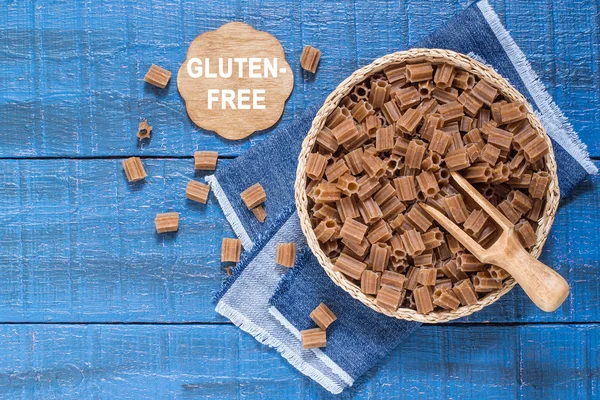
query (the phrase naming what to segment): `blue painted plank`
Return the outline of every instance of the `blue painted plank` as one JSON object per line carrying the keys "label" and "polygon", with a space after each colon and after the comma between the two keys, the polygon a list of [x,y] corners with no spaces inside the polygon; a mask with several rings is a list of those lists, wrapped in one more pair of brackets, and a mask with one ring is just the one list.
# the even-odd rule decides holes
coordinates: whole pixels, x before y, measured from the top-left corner
{"label": "blue painted plank", "polygon": [[[274,34],[282,42],[296,78],[294,90],[285,110],[281,124],[290,121],[309,105],[319,103],[347,76],[358,67],[421,38],[441,25],[468,4],[468,0],[377,2],[352,2],[315,0],[281,2],[271,0],[237,1],[215,0],[210,3],[184,0],[126,2],[122,0],[80,2],[75,0],[57,2],[5,2],[0,5],[0,118],[3,122],[0,138],[0,157],[57,157],[120,156],[136,154],[167,156],[188,156],[198,149],[215,149],[226,155],[237,155],[264,138],[270,130],[238,142],[226,141],[193,125],[187,116],[173,79],[167,90],[159,90],[143,84],[142,78],[153,61],[175,72],[184,58],[189,43],[199,34],[233,20],[241,20]],[[599,66],[600,35],[597,4],[591,0],[574,2],[542,0],[512,3],[491,1],[542,78],[595,156],[600,156],[600,145],[597,139],[600,116]],[[310,44],[324,51],[317,77],[308,76],[297,67],[303,44]],[[141,117],[146,117],[155,128],[152,143],[139,148],[134,133]],[[378,17],[378,24],[373,25],[372,17]]]}
{"label": "blue painted plank", "polygon": [[[114,321],[129,322],[152,321],[200,322],[223,321],[215,313],[210,300],[212,291],[218,288],[224,273],[219,263],[221,237],[234,237],[213,196],[205,206],[185,200],[184,192],[187,180],[194,177],[193,159],[143,159],[149,176],[144,184],[127,184],[119,159],[106,160],[0,160],[0,195],[0,267],[4,273],[0,285],[0,321],[29,322],[50,321],[109,322]],[[498,302],[467,319],[473,321],[517,322],[538,321],[590,322],[600,320],[600,288],[592,277],[598,274],[600,255],[600,232],[597,228],[600,218],[600,177],[595,177],[580,186],[574,196],[558,214],[542,259],[567,277],[572,286],[572,295],[556,313],[539,312],[518,288]],[[162,237],[155,234],[154,219],[156,212],[177,211],[181,213],[180,232]],[[225,166],[228,160],[219,160],[219,166]]]}
{"label": "blue painted plank", "polygon": [[[197,398],[218,399],[333,398],[317,384],[300,374],[272,349],[267,348],[233,326],[181,325],[0,325],[0,338],[4,349],[0,354],[0,397],[13,399],[84,398],[113,398],[117,393],[121,399]],[[457,326],[425,326],[339,397],[400,399],[407,398],[477,398],[494,399],[573,398],[581,399],[597,397],[598,391],[600,330],[597,325],[506,326],[493,328],[486,326],[458,327]]]}

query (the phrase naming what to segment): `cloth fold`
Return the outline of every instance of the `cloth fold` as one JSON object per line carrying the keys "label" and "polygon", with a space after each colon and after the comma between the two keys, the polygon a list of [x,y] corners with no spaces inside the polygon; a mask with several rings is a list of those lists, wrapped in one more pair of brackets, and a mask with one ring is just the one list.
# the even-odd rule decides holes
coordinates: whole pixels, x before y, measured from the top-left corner
{"label": "cloth fold", "polygon": [[[330,280],[306,245],[295,209],[293,187],[301,144],[310,127],[317,108],[311,108],[292,123],[279,129],[268,138],[207,179],[227,218],[246,250],[242,260],[226,280],[216,296],[216,310],[259,341],[275,348],[295,367],[333,393],[339,393],[406,338],[419,324],[389,318],[375,312],[354,299]],[[567,197],[577,183],[597,171],[585,148],[560,110],[553,101],[522,53],[487,2],[482,0],[462,11],[443,27],[413,47],[445,48],[468,54],[494,68],[528,99],[539,116],[553,142],[562,198]],[[299,336],[300,331],[314,326],[308,315],[320,302],[326,303],[339,318],[328,330],[327,348],[303,350]],[[244,189],[259,181],[267,192],[267,223],[260,224],[242,202],[239,195]],[[290,271],[274,263],[276,243],[294,241],[299,251],[296,266]]]}

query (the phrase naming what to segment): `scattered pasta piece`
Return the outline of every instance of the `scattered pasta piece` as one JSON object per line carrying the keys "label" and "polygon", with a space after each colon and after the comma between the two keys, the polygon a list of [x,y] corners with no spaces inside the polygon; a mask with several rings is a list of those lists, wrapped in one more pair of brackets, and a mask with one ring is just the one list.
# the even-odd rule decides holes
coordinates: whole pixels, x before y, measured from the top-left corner
{"label": "scattered pasta piece", "polygon": [[161,233],[174,232],[178,231],[179,225],[179,212],[168,212],[166,213],[160,213],[156,215],[155,220],[156,229],[157,233]]}
{"label": "scattered pasta piece", "polygon": [[171,72],[154,64],[152,64],[149,70],[144,77],[144,81],[155,86],[159,88],[165,88],[167,85],[171,77]]}
{"label": "scattered pasta piece", "polygon": [[337,318],[333,312],[323,303],[321,303],[310,313],[310,317],[322,330],[326,330],[330,324],[334,322]]}
{"label": "scattered pasta piece", "polygon": [[257,220],[261,223],[265,223],[264,222],[266,219],[267,215],[265,209],[260,205],[252,209],[252,211]]}
{"label": "scattered pasta piece", "polygon": [[241,255],[241,242],[239,239],[227,238],[222,238],[221,255],[221,262],[239,262]]}
{"label": "scattered pasta piece", "polygon": [[266,198],[266,193],[260,183],[256,183],[245,190],[240,195],[244,203],[250,210],[256,207],[265,202]]}
{"label": "scattered pasta piece", "polygon": [[326,332],[320,328],[310,329],[301,331],[302,344],[304,349],[321,348],[326,346]]}
{"label": "scattered pasta piece", "polygon": [[296,244],[292,242],[290,243],[278,243],[276,250],[276,256],[275,263],[290,268],[295,265],[296,255]]}
{"label": "scattered pasta piece", "polygon": [[186,188],[186,197],[191,200],[204,204],[207,203],[210,190],[210,186],[206,184],[194,180],[190,180]]}
{"label": "scattered pasta piece", "polygon": [[306,45],[303,49],[300,59],[300,64],[303,69],[310,72],[314,74],[316,72],[321,56],[321,52],[317,49],[313,47]]}
{"label": "scattered pasta piece", "polygon": [[198,151],[194,153],[194,170],[215,170],[217,166],[218,158],[218,152],[212,151]]}
{"label": "scattered pasta piece", "polygon": [[141,121],[138,128],[137,137],[141,140],[147,139],[151,138],[152,128],[153,127],[148,124],[147,120],[142,120],[144,121]]}
{"label": "scattered pasta piece", "polygon": [[128,181],[133,182],[139,181],[145,179],[147,175],[141,160],[139,157],[131,157],[123,161],[122,165]]}

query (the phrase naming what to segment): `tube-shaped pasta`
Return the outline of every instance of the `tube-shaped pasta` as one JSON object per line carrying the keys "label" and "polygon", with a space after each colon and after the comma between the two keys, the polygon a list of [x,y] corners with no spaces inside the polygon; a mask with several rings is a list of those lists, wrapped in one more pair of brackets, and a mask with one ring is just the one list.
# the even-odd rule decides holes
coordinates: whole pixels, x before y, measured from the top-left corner
{"label": "tube-shaped pasta", "polygon": [[408,255],[412,256],[421,254],[425,249],[423,241],[419,232],[415,230],[409,230],[400,235],[404,248]]}
{"label": "tube-shaped pasta", "polygon": [[481,80],[472,88],[471,92],[474,96],[486,105],[491,106],[498,93],[498,90],[491,86],[485,80]]}
{"label": "tube-shaped pasta", "polygon": [[448,184],[449,183],[450,173],[448,169],[444,167],[441,168],[435,172],[436,179],[438,182],[438,186],[443,186]]}
{"label": "tube-shaped pasta", "polygon": [[365,256],[369,250],[370,244],[366,238],[365,238],[360,242],[349,241],[342,238],[342,242],[345,246],[342,252],[354,258],[360,259],[362,260]]}
{"label": "tube-shaped pasta", "polygon": [[443,124],[443,118],[438,114],[431,114],[424,116],[424,122],[420,130],[421,138],[431,142],[434,134],[434,130],[441,128]]}
{"label": "tube-shaped pasta", "polygon": [[402,201],[410,201],[414,200],[417,196],[415,185],[414,178],[413,176],[404,176],[394,179],[393,181],[398,197]]}
{"label": "tube-shaped pasta", "polygon": [[276,249],[276,256],[275,263],[290,268],[294,266],[296,258],[296,245],[293,241],[289,243],[278,243]]}
{"label": "tube-shaped pasta", "polygon": [[391,239],[392,235],[392,231],[388,224],[384,219],[380,219],[371,226],[367,235],[367,240],[372,244],[380,242],[385,242]]}
{"label": "tube-shaped pasta", "polygon": [[460,270],[458,268],[456,261],[451,259],[446,262],[442,263],[440,269],[444,274],[446,276],[451,279],[454,283],[464,279],[468,278],[467,274]]}
{"label": "tube-shaped pasta", "polygon": [[372,245],[370,249],[369,260],[373,271],[382,272],[386,270],[390,258],[391,250],[390,246],[385,243],[378,242]]}
{"label": "tube-shaped pasta", "polygon": [[538,135],[530,141],[523,146],[523,151],[527,160],[531,163],[533,163],[539,160],[544,156],[549,153],[549,147],[544,137]]}
{"label": "tube-shaped pasta", "polygon": [[471,212],[471,213],[467,219],[464,223],[463,228],[467,234],[473,237],[477,237],[481,232],[481,231],[488,220],[488,215],[483,212],[483,211],[478,209]]}
{"label": "tube-shaped pasta", "polygon": [[526,119],[527,115],[527,107],[522,103],[508,103],[501,106],[499,110],[500,114],[501,124],[507,124],[512,123]]}
{"label": "tube-shaped pasta", "polygon": [[438,228],[434,228],[421,235],[426,250],[430,250],[441,246],[444,241],[444,235]]}
{"label": "tube-shaped pasta", "polygon": [[413,205],[405,215],[412,225],[414,225],[421,232],[426,232],[433,223],[433,219],[418,203]]}
{"label": "tube-shaped pasta", "polygon": [[351,113],[349,109],[343,106],[336,108],[331,112],[326,121],[326,127],[332,130],[338,125],[347,120],[351,120]]}
{"label": "tube-shaped pasta", "polygon": [[479,261],[476,257],[471,254],[467,253],[463,253],[458,255],[456,259],[458,267],[460,270],[466,273],[472,272],[483,271],[485,265]]}
{"label": "tube-shaped pasta", "polygon": [[405,290],[399,290],[390,286],[385,285],[380,288],[378,292],[375,300],[377,305],[381,307],[392,311],[396,310],[403,299],[405,295]]}
{"label": "tube-shaped pasta", "polygon": [[449,213],[456,223],[461,223],[465,222],[468,217],[468,210],[464,202],[461,194],[455,194],[457,195],[448,196],[444,198],[444,202]]}
{"label": "tube-shaped pasta", "polygon": [[266,193],[260,183],[256,183],[245,190],[240,194],[242,201],[244,202],[248,209],[252,209],[264,202],[266,199]]}
{"label": "tube-shaped pasta", "polygon": [[530,223],[526,219],[521,219],[515,226],[515,230],[518,234],[519,239],[524,248],[530,248],[535,245],[537,241],[537,237],[535,232]]}
{"label": "tube-shaped pasta", "polygon": [[366,200],[358,202],[357,206],[363,220],[366,224],[370,224],[382,218],[383,215],[381,210],[375,201],[371,198],[367,198]]}
{"label": "tube-shaped pasta", "polygon": [[365,118],[364,123],[364,129],[369,138],[374,138],[378,129],[381,128],[382,124],[378,117],[374,115],[370,115]]}
{"label": "tube-shaped pasta", "polygon": [[[345,159],[339,159],[325,169],[325,175],[328,181],[332,183],[336,182],[340,177],[350,172],[344,160]],[[308,169],[308,161],[307,163],[307,171]],[[310,154],[309,156],[309,161],[310,163]],[[308,171],[307,174],[308,176]]]}
{"label": "tube-shaped pasta", "polygon": [[383,161],[381,158],[367,154],[363,154],[362,163],[365,172],[372,178],[378,178],[382,177],[385,173],[385,166]]}
{"label": "tube-shaped pasta", "polygon": [[383,271],[381,278],[381,286],[390,286],[395,288],[399,290],[405,289],[405,287],[407,280],[406,276],[400,273],[395,272],[391,271]]}
{"label": "tube-shaped pasta", "polygon": [[451,289],[451,283],[449,288],[437,288],[437,284],[434,291],[433,296],[433,304],[438,306],[446,310],[456,310],[460,305],[460,301]]}
{"label": "tube-shaped pasta", "polygon": [[507,131],[493,126],[489,121],[482,127],[481,132],[487,135],[487,142],[502,150],[506,151],[510,151],[513,136],[512,132]]}
{"label": "tube-shaped pasta", "polygon": [[300,64],[303,69],[310,72],[314,74],[316,72],[320,59],[321,55],[321,51],[309,45],[305,45],[302,52],[300,59]]}
{"label": "tube-shaped pasta", "polygon": [[368,116],[374,114],[373,104],[372,106],[370,103],[363,100],[361,100],[352,108],[351,112],[352,116],[356,121],[360,123]]}
{"label": "tube-shaped pasta", "polygon": [[361,217],[357,207],[354,197],[348,196],[349,197],[344,197],[337,201],[336,202],[337,209],[342,221],[351,218],[356,218]]}
{"label": "tube-shaped pasta", "polygon": [[380,274],[369,270],[365,270],[361,277],[361,287],[360,285],[361,291],[365,294],[370,294],[374,295],[378,292],[380,284]]}
{"label": "tube-shaped pasta", "polygon": [[435,176],[432,172],[428,171],[422,171],[416,178],[418,184],[422,193],[423,193],[426,198],[432,197],[439,192],[439,187]]}
{"label": "tube-shaped pasta", "polygon": [[424,81],[419,83],[419,89],[418,89],[421,99],[430,99],[431,97],[431,93],[435,87],[434,83],[430,81]]}
{"label": "tube-shaped pasta", "polygon": [[481,136],[479,129],[475,128],[465,134],[462,139],[465,144],[465,145],[471,143],[476,144],[480,150],[484,148],[485,144]]}
{"label": "tube-shaped pasta", "polygon": [[516,223],[519,219],[520,215],[514,208],[508,200],[503,200],[503,201],[499,203],[497,207],[502,214],[512,223]]}
{"label": "tube-shaped pasta", "polygon": [[420,168],[427,146],[424,142],[418,139],[412,139],[409,143],[406,153],[405,160],[405,165],[411,168]]}
{"label": "tube-shaped pasta", "polygon": [[413,108],[408,108],[405,112],[400,118],[397,122],[397,126],[405,133],[414,133],[418,125],[422,121],[423,116],[417,109]]}
{"label": "tube-shaped pasta", "polygon": [[406,80],[406,67],[403,65],[394,64],[384,68],[384,72],[388,80],[392,84],[402,80]]}
{"label": "tube-shaped pasta", "polygon": [[454,80],[455,76],[455,69],[453,65],[444,63],[444,64],[437,66],[436,71],[434,77],[434,81],[437,86],[442,89],[446,89],[447,87],[451,86]]}
{"label": "tube-shaped pasta", "polygon": [[445,156],[444,160],[447,167],[449,171],[456,171],[468,168],[471,164],[466,150],[463,146],[463,148],[456,149],[448,152]]}
{"label": "tube-shaped pasta", "polygon": [[390,125],[391,126],[383,127],[379,128],[376,132],[376,143],[375,148],[380,152],[387,151],[392,149],[394,145],[394,127]]}
{"label": "tube-shaped pasta", "polygon": [[441,168],[440,167],[442,160],[441,156],[437,153],[433,151],[428,151],[426,156],[421,164],[421,169],[423,170],[430,171],[433,173]]}
{"label": "tube-shaped pasta", "polygon": [[345,144],[354,140],[361,135],[359,131],[358,131],[357,127],[352,119],[345,119],[345,120],[333,128],[331,130],[339,145]]}
{"label": "tube-shaped pasta", "polygon": [[477,295],[470,280],[468,278],[460,281],[455,284],[452,290],[453,292],[460,301],[463,306],[472,305],[477,303],[478,299]]}
{"label": "tube-shaped pasta", "polygon": [[385,118],[389,124],[393,124],[401,118],[401,112],[394,100],[386,102],[382,105],[381,110]]}
{"label": "tube-shaped pasta", "polygon": [[488,163],[482,162],[484,163],[478,163],[472,164],[469,168],[465,169],[463,176],[465,179],[472,183],[483,183],[487,182],[491,179],[492,175],[492,169]]}
{"label": "tube-shaped pasta", "polygon": [[436,281],[437,270],[434,268],[420,268],[419,272],[417,276],[417,283],[426,286],[434,286]]}
{"label": "tube-shaped pasta", "polygon": [[433,311],[434,307],[432,301],[432,296],[429,288],[425,286],[421,286],[416,288],[413,292],[414,299],[416,307],[418,313],[423,314],[427,314]]}
{"label": "tube-shaped pasta", "polygon": [[437,270],[432,268],[433,267],[434,257],[434,253],[432,252],[430,253],[424,253],[420,255],[416,256],[413,257],[413,261],[415,266],[424,267],[428,267],[434,270],[434,271],[437,276]]}
{"label": "tube-shaped pasta", "polygon": [[445,90],[444,90],[437,87],[433,89],[431,94],[433,98],[437,100],[440,104],[446,104],[457,100],[458,96],[459,95],[455,92],[447,90],[452,88],[449,88]]}
{"label": "tube-shaped pasta", "polygon": [[426,63],[410,64],[406,65],[406,77],[409,82],[417,82],[431,80],[433,76],[433,68],[430,63],[424,62]]}
{"label": "tube-shaped pasta", "polygon": [[526,144],[527,144],[537,137],[535,130],[529,125],[526,129],[514,135],[512,144],[514,149],[520,152]]}
{"label": "tube-shaped pasta", "polygon": [[358,133],[358,135],[353,139],[343,144],[343,146],[346,150],[351,151],[358,148],[364,144],[369,140],[369,137],[365,131],[363,125],[358,125],[356,126]]}
{"label": "tube-shaped pasta", "polygon": [[335,220],[327,218],[323,220],[314,228],[314,232],[316,237],[319,242],[323,243],[331,240],[334,235],[339,227],[338,226]]}
{"label": "tube-shaped pasta", "polygon": [[518,190],[512,190],[509,194],[508,192],[507,200],[515,210],[521,214],[521,215],[527,213],[531,209],[532,205],[532,200],[526,195],[522,192]]}
{"label": "tube-shaped pasta", "polygon": [[198,151],[194,153],[194,170],[215,170],[217,165],[218,159],[218,152],[212,151]]}
{"label": "tube-shaped pasta", "polygon": [[387,202],[388,200],[396,195],[396,192],[394,188],[390,183],[386,183],[377,191],[373,197],[373,198],[377,204],[381,206],[383,204]]}
{"label": "tube-shaped pasta", "polygon": [[500,162],[496,164],[492,170],[492,177],[490,181],[491,183],[498,184],[508,181],[510,173],[510,169],[509,169],[508,165],[501,162]]}
{"label": "tube-shaped pasta", "polygon": [[353,279],[359,280],[363,272],[366,268],[366,264],[343,253],[338,257],[334,266],[334,270],[340,272],[349,277]]}
{"label": "tube-shaped pasta", "polygon": [[406,209],[406,206],[395,196],[394,196],[380,206],[382,214],[382,219],[389,220],[390,218],[394,218]]}
{"label": "tube-shaped pasta", "polygon": [[463,105],[459,101],[455,101],[442,105],[438,107],[437,111],[441,116],[445,124],[453,121],[457,121],[461,119],[464,115]]}
{"label": "tube-shaped pasta", "polygon": [[498,281],[502,281],[510,276],[510,274],[503,269],[497,266],[493,265],[488,268],[488,272],[492,278]]}
{"label": "tube-shaped pasta", "polygon": [[241,242],[239,239],[227,238],[222,238],[221,255],[221,262],[239,262],[241,254]]}
{"label": "tube-shaped pasta", "polygon": [[475,274],[472,278],[473,287],[476,292],[484,293],[494,291],[502,288],[502,282],[493,279],[486,271],[482,271]]}
{"label": "tube-shaped pasta", "polygon": [[392,154],[398,155],[401,156],[405,156],[407,152],[410,141],[410,140],[401,136],[396,139],[396,141],[392,150]]}
{"label": "tube-shaped pasta", "polygon": [[339,188],[337,188],[335,184],[329,183],[325,181],[321,181],[321,183],[314,187],[312,191],[312,196],[316,203],[327,203],[334,202],[341,199],[341,192]]}
{"label": "tube-shaped pasta", "polygon": [[329,153],[334,153],[338,148],[338,144],[336,139],[331,130],[327,127],[323,127],[316,137],[316,142],[320,147],[322,149]]}
{"label": "tube-shaped pasta", "polygon": [[380,108],[389,97],[389,93],[391,88],[390,84],[386,81],[382,80],[375,81],[377,82],[372,82],[371,86],[371,90],[369,98],[369,103],[375,108]]}
{"label": "tube-shaped pasta", "polygon": [[344,156],[347,165],[352,175],[357,175],[364,171],[363,162],[363,150],[360,148],[351,151]]}
{"label": "tube-shaped pasta", "polygon": [[480,161],[488,163],[490,165],[495,165],[500,155],[501,150],[493,145],[489,143],[487,143],[484,147],[480,155],[479,154],[479,159]]}
{"label": "tube-shaped pasta", "polygon": [[475,96],[471,90],[465,90],[458,96],[457,101],[464,106],[465,113],[471,117],[475,117],[483,106],[483,102]]}
{"label": "tube-shaped pasta", "polygon": [[342,193],[348,196],[359,193],[359,185],[356,177],[348,174],[345,174],[337,179],[336,187],[342,191]]}
{"label": "tube-shaped pasta", "polygon": [[414,106],[418,106],[421,100],[420,95],[417,89],[412,86],[400,89],[394,93],[395,100],[399,107],[402,112]]}
{"label": "tube-shaped pasta", "polygon": [[357,193],[359,200],[364,200],[370,197],[375,193],[382,187],[377,178],[370,178],[367,176],[363,176],[358,180],[359,188]]}
{"label": "tube-shaped pasta", "polygon": [[465,115],[460,119],[459,124],[459,131],[462,132],[468,132],[473,129],[473,118]]}
{"label": "tube-shaped pasta", "polygon": [[363,240],[368,229],[368,226],[361,223],[353,219],[347,218],[342,227],[340,233],[340,237],[345,240],[354,242],[359,243]]}
{"label": "tube-shaped pasta", "polygon": [[336,209],[330,206],[325,203],[316,203],[313,207],[313,216],[314,216],[320,219],[327,219],[325,218],[335,219],[338,213]]}
{"label": "tube-shaped pasta", "polygon": [[465,90],[470,89],[475,85],[475,79],[473,75],[465,71],[460,71],[456,71],[452,85],[453,86],[459,89]]}
{"label": "tube-shaped pasta", "polygon": [[470,143],[465,146],[465,149],[467,153],[469,161],[472,163],[476,162],[480,157],[480,150],[476,144],[474,143]]}
{"label": "tube-shaped pasta", "polygon": [[532,198],[537,199],[542,199],[550,182],[550,176],[546,171],[541,171],[533,174],[531,180],[528,190]]}
{"label": "tube-shaped pasta", "polygon": [[491,115],[492,113],[492,118],[498,125],[502,124],[501,116],[500,111],[502,105],[507,104],[507,100],[503,100],[498,102],[493,103],[490,107]]}

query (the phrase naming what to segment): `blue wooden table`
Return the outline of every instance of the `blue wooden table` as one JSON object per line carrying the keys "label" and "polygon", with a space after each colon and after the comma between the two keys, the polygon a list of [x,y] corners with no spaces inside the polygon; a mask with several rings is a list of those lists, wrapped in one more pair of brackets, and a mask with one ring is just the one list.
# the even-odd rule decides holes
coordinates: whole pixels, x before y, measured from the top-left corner
{"label": "blue wooden table", "polygon": [[[241,20],[278,37],[295,72],[295,87],[280,124],[287,123],[311,104],[318,104],[342,79],[358,67],[425,36],[468,4],[468,0],[406,0],[379,2],[242,0],[230,1],[167,0],[3,1],[0,11],[0,398],[237,398],[328,397],[328,393],[296,371],[274,351],[259,344],[215,313],[210,297],[224,275],[219,262],[220,238],[233,235],[214,199],[205,206],[190,203],[182,196],[187,180],[194,176],[192,154],[197,149],[219,150],[223,165],[269,135],[269,130],[239,142],[229,142],[192,125],[173,81],[164,92],[143,84],[142,78],[152,62],[176,72],[193,37],[233,20]],[[580,185],[572,198],[563,202],[542,257],[570,281],[573,293],[558,311],[549,315],[536,310],[518,287],[494,305],[466,319],[449,324],[421,327],[409,340],[341,396],[360,398],[592,398],[600,396],[600,264],[600,178],[594,177]],[[496,1],[492,5],[596,159],[600,161],[600,3],[596,0]],[[303,44],[312,44],[324,52],[316,79],[307,81],[297,65]],[[122,158],[133,155],[143,156],[149,177],[144,185],[127,185],[121,166]],[[181,212],[181,231],[175,236],[155,236],[153,217],[164,209]],[[151,144],[138,146],[135,131],[142,116],[155,127]]]}

